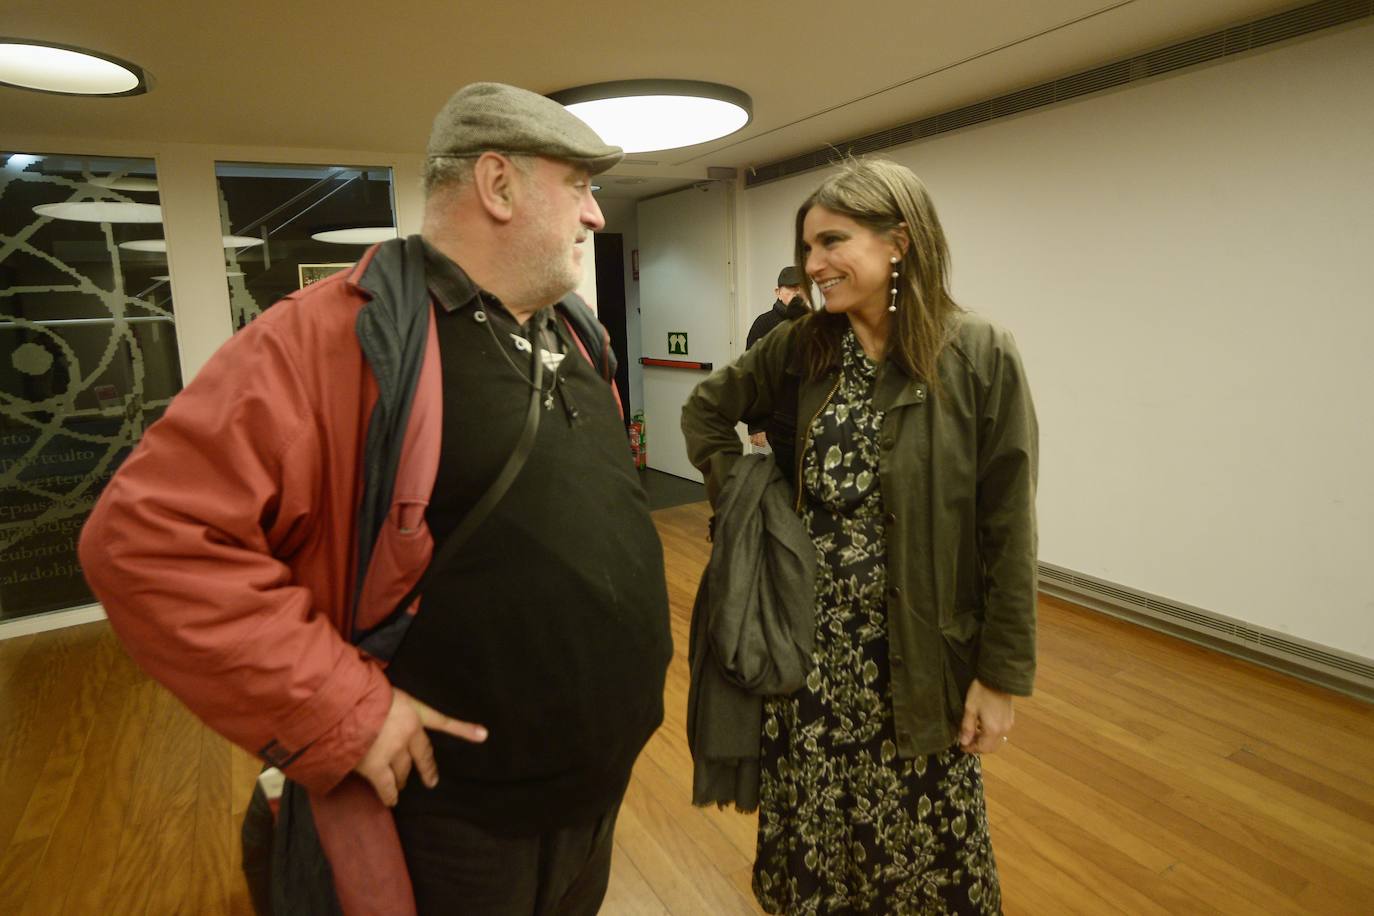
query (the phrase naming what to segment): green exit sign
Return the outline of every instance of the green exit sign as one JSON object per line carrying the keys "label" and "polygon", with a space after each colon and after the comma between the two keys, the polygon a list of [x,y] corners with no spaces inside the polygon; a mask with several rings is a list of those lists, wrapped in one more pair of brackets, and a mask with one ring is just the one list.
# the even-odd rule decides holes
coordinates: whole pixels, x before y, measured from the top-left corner
{"label": "green exit sign", "polygon": [[688,334],[684,332],[669,332],[667,336],[668,344],[667,352],[671,355],[680,355],[685,356],[689,354],[688,343]]}

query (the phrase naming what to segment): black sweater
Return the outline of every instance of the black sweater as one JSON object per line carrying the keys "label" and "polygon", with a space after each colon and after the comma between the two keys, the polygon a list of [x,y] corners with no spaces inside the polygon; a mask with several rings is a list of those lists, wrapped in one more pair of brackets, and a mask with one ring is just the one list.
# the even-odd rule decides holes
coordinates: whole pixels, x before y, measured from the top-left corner
{"label": "black sweater", "polygon": [[[435,569],[420,611],[388,671],[393,683],[450,716],[488,726],[490,737],[481,745],[431,732],[441,779],[434,791],[411,779],[400,804],[455,814],[497,833],[531,833],[591,821],[619,801],[638,753],[663,717],[662,693],[671,647],[661,546],[629,457],[612,393],[558,322],[555,326],[567,355],[558,369],[552,409],[543,411],[533,450],[518,478],[448,569]],[[529,354],[513,345],[511,333],[524,334],[499,304],[481,303],[491,327],[474,319],[480,302],[472,301],[437,316],[444,389],[443,433],[438,477],[426,518],[436,542],[441,543],[498,473],[522,429],[529,393]]]}

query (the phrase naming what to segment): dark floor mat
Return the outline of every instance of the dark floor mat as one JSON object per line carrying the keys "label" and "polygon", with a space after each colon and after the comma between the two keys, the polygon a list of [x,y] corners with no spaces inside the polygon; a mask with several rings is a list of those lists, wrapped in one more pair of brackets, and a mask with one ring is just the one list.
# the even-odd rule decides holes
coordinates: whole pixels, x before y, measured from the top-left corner
{"label": "dark floor mat", "polygon": [[703,484],[652,469],[642,469],[638,471],[641,484],[645,489],[651,510],[659,510],[689,503],[704,501],[708,498]]}

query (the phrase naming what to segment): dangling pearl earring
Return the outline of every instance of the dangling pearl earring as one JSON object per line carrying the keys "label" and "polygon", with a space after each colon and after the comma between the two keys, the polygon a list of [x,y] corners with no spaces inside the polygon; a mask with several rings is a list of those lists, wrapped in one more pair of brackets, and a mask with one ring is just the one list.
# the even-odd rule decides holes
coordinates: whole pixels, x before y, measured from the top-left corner
{"label": "dangling pearl earring", "polygon": [[896,299],[898,293],[897,282],[899,273],[896,267],[900,259],[897,256],[893,256],[889,259],[894,268],[891,273],[892,283],[892,287],[890,290],[891,297],[888,312],[897,312]]}

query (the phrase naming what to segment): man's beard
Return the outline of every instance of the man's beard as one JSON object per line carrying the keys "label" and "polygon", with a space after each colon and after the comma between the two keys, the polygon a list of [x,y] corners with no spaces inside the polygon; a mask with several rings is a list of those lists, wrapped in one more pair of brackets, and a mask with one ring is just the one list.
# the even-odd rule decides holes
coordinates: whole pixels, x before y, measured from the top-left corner
{"label": "man's beard", "polygon": [[[526,237],[513,245],[512,253],[514,264],[525,292],[525,300],[544,308],[558,301],[577,288],[581,280],[582,271],[566,241],[552,240],[544,225],[536,224],[528,227]],[[549,213],[548,202],[541,189],[531,181],[533,212]]]}
{"label": "man's beard", "polygon": [[552,257],[531,252],[521,259],[527,263],[521,264],[529,301],[536,303],[541,307],[555,303],[577,288],[581,278],[580,273],[569,260],[565,250]]}

